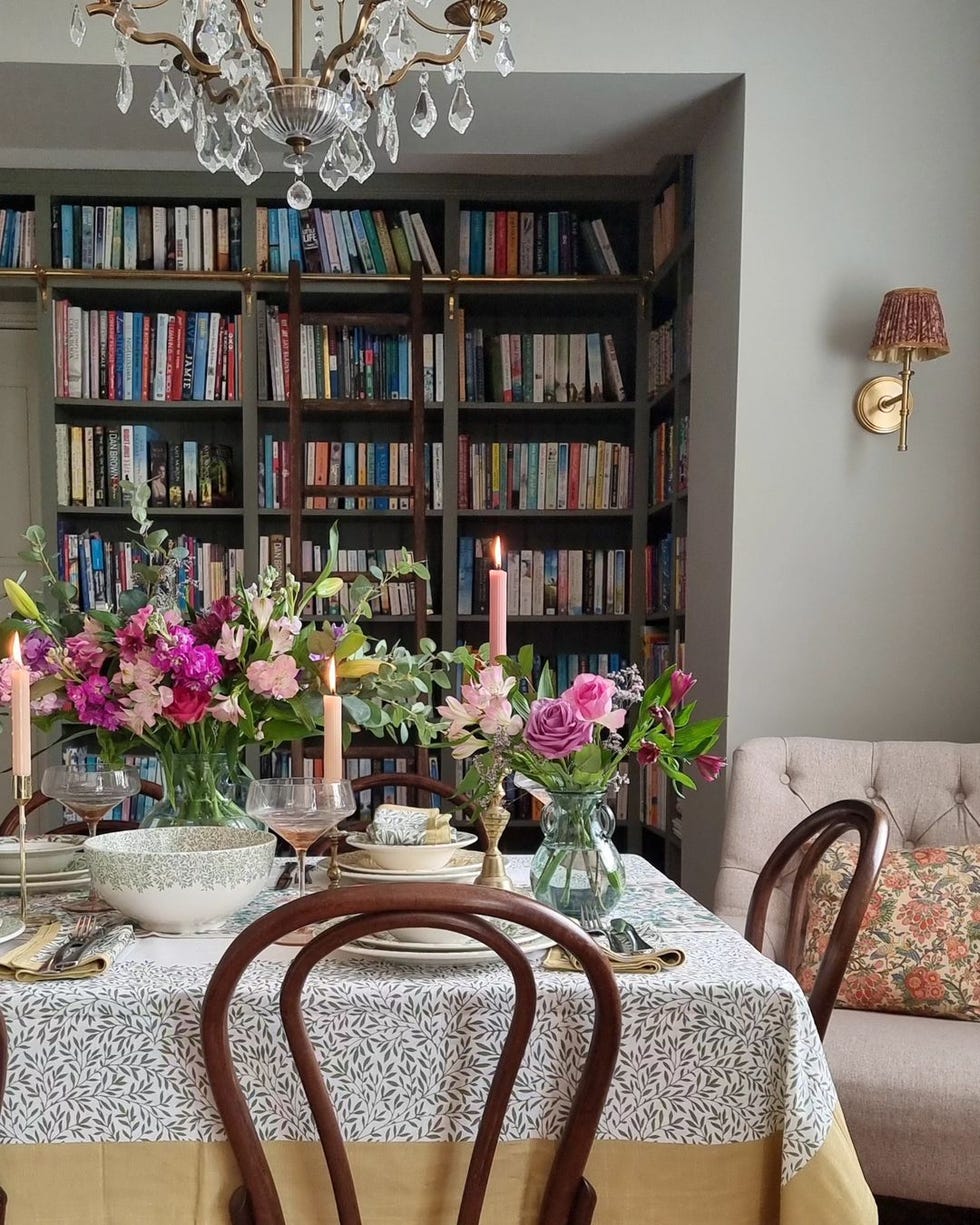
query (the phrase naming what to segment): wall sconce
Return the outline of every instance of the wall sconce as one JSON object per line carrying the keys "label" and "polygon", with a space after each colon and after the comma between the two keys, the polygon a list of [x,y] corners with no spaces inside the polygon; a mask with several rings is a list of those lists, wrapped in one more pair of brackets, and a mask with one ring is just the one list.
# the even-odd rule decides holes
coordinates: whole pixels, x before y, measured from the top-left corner
{"label": "wall sconce", "polygon": [[869,361],[902,362],[901,376],[878,376],[865,383],[858,391],[854,407],[855,415],[863,428],[875,433],[899,432],[899,452],[907,451],[907,421],[913,405],[910,389],[913,362],[929,360],[948,354],[950,350],[941,306],[936,290],[927,288],[901,288],[886,292],[880,309],[871,346],[868,353]]}

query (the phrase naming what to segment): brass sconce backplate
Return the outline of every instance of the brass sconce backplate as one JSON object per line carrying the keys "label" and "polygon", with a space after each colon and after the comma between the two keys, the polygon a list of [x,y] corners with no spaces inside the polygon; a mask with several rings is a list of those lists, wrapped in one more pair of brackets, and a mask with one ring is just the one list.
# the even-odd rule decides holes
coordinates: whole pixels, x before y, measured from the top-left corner
{"label": "brass sconce backplate", "polygon": [[[874,433],[883,434],[898,431],[900,427],[902,382],[900,378],[895,376],[879,376],[868,381],[860,388],[855,399],[854,410],[856,418],[863,428]],[[897,401],[886,407],[881,407],[881,403],[894,397],[900,397]],[[913,404],[911,393],[908,394],[908,411],[912,412]]]}

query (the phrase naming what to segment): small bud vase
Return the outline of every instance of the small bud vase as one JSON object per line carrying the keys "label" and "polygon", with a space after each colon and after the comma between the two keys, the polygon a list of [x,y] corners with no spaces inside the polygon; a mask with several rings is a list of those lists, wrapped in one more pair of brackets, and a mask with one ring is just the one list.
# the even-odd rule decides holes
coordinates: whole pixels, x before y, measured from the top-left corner
{"label": "small bud vase", "polygon": [[617,905],[625,889],[625,871],[620,854],[612,840],[616,820],[606,801],[604,790],[552,792],[540,818],[544,842],[533,857],[530,875],[532,891],[536,899],[571,918],[581,919],[583,903],[592,914],[605,915]]}

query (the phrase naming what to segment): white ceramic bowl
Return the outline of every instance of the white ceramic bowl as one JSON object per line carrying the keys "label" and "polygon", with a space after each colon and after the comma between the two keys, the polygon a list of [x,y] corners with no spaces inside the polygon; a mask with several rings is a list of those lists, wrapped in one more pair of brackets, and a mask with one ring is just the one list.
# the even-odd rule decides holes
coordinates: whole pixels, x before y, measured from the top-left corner
{"label": "white ceramic bowl", "polygon": [[[57,835],[29,838],[25,842],[26,876],[56,873],[64,870],[84,842],[86,835]],[[19,839],[15,836],[0,838],[0,876],[17,876],[20,871]]]}
{"label": "white ceramic bowl", "polygon": [[95,891],[113,907],[148,930],[179,934],[211,930],[252,901],[267,884],[276,846],[274,834],[233,827],[168,827],[103,834],[86,840],[83,847]]}
{"label": "white ceramic bowl", "polygon": [[435,871],[446,866],[456,851],[475,842],[478,837],[474,832],[453,830],[453,842],[418,845],[391,845],[374,843],[364,834],[356,832],[347,835],[348,845],[367,852],[378,867],[395,872],[422,872]]}

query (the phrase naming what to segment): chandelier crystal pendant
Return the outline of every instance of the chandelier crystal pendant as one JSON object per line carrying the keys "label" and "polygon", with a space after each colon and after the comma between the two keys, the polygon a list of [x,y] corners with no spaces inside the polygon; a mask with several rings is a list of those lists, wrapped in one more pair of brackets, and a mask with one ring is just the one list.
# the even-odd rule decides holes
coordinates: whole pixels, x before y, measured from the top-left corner
{"label": "chandelier crystal pendant", "polygon": [[[85,15],[109,17],[115,33],[115,57],[120,70],[115,99],[121,112],[127,112],[134,98],[129,43],[171,48],[160,62],[161,78],[149,105],[151,116],[165,128],[176,122],[194,141],[200,163],[211,172],[230,167],[245,183],[253,183],[264,171],[252,137],[259,131],[286,149],[284,164],[296,174],[286,197],[292,208],[305,209],[313,197],[304,176],[313,145],[327,145],[319,173],[321,180],[335,191],[351,178],[364,183],[376,166],[365,135],[372,114],[376,115],[376,144],[395,163],[400,143],[393,92],[415,66],[439,66],[453,91],[446,119],[457,132],[464,133],[475,113],[466,85],[464,56],[478,63],[499,34],[493,63],[504,78],[515,69],[506,5],[500,0],[454,0],[444,11],[444,25],[431,24],[405,0],[333,0],[339,22],[339,42],[328,50],[324,30],[327,0],[291,0],[291,56],[282,63],[263,33],[269,0],[93,0],[84,6]],[[416,134],[424,139],[436,122],[437,110],[429,88],[429,73],[423,70],[418,79],[420,90],[410,123]],[[80,47],[87,26],[79,0],[71,0],[69,38]],[[171,16],[172,30],[144,30],[145,11],[163,9]],[[445,48],[428,50],[419,44],[428,35]],[[416,0],[417,7],[425,8],[431,0]]]}

